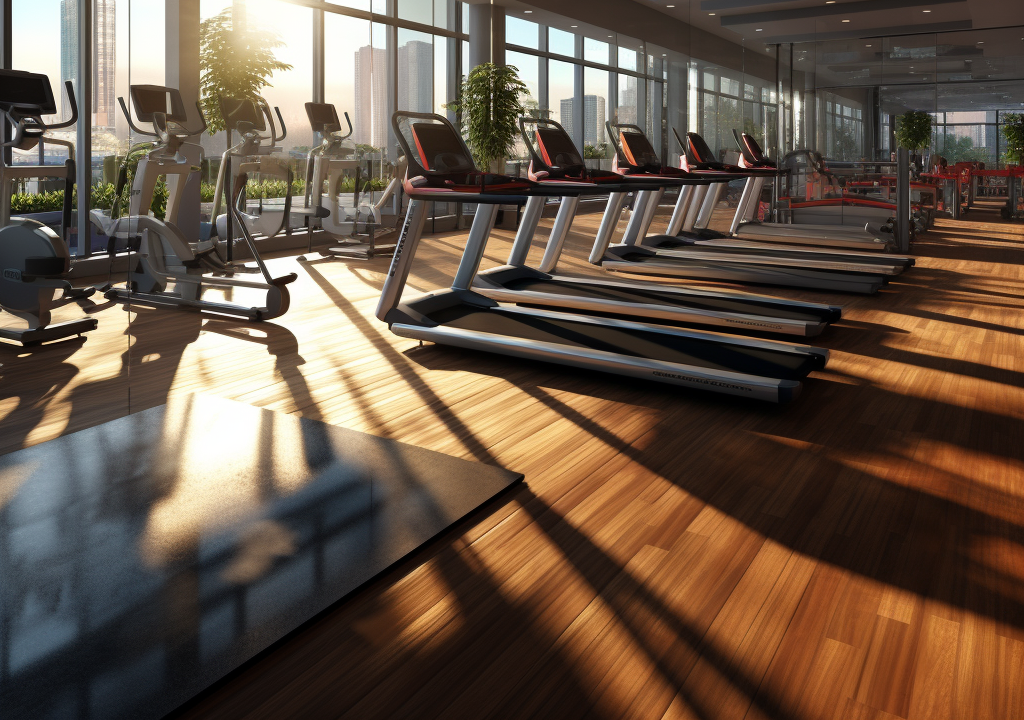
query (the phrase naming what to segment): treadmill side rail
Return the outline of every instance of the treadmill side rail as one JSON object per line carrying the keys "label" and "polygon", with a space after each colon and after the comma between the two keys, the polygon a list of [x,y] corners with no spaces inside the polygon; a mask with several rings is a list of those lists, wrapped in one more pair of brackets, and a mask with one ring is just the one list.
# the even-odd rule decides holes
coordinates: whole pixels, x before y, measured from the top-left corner
{"label": "treadmill side rail", "polygon": [[578,347],[545,342],[511,338],[501,335],[441,326],[431,328],[396,323],[391,325],[391,331],[400,336],[468,349],[486,351],[529,360],[537,360],[632,377],[694,389],[710,390],[715,392],[780,404],[791,401],[799,394],[801,382],[768,378],[729,371],[708,369]]}

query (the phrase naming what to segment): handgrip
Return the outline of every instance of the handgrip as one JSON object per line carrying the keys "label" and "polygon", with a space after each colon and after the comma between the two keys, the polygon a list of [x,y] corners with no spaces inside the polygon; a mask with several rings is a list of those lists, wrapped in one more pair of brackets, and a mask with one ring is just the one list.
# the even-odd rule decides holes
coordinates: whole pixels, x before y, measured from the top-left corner
{"label": "handgrip", "polygon": [[[287,129],[279,107],[276,105],[274,109],[281,127],[282,133],[280,136],[272,136],[272,142],[275,143],[282,141],[287,137]],[[272,128],[272,135],[274,132],[274,128]]]}
{"label": "handgrip", "polygon": [[133,121],[129,110],[122,95],[122,97],[118,97],[118,101],[131,131],[137,134],[153,137],[159,136],[156,132],[148,132],[136,126]]}
{"label": "handgrip", "polygon": [[72,82],[68,79],[65,83],[65,91],[71,111],[71,119],[60,123],[47,126],[48,129],[59,129],[72,126],[78,121],[78,108]]}

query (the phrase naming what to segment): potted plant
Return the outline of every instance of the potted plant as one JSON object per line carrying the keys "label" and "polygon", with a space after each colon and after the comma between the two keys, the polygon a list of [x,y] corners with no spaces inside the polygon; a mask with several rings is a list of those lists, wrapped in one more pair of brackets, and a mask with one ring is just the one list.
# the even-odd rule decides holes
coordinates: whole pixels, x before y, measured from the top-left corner
{"label": "potted plant", "polygon": [[924,111],[909,111],[896,118],[895,137],[897,145],[911,151],[915,167],[918,167],[918,158],[915,151],[930,147],[932,131],[932,117]]}
{"label": "potted plant", "polygon": [[464,136],[478,166],[496,173],[504,173],[504,161],[514,150],[515,142],[519,135],[518,120],[526,112],[522,99],[528,92],[527,87],[519,77],[517,67],[485,63],[472,69],[462,83],[458,99],[444,106],[460,115]]}
{"label": "potted plant", "polygon": [[1003,133],[1007,143],[1005,155],[1007,162],[1020,165],[1024,160],[1024,114],[1016,113],[1011,113],[1003,116],[1005,123],[1003,126]]}

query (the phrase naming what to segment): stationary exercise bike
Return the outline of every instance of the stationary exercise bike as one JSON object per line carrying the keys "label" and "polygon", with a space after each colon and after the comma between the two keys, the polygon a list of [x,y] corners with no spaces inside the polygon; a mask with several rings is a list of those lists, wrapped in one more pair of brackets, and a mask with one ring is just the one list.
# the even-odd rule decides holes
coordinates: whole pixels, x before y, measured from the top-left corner
{"label": "stationary exercise bike", "polygon": [[[1,146],[29,152],[42,142],[67,148],[68,158],[63,166],[13,166],[0,161],[0,305],[1,309],[27,322],[27,329],[0,328],[0,338],[29,346],[82,334],[97,327],[97,319],[87,318],[51,325],[51,310],[89,297],[96,291],[91,287],[76,289],[66,279],[71,269],[71,258],[66,239],[72,213],[72,198],[75,181],[74,145],[70,142],[47,136],[46,132],[75,125],[77,118],[77,106],[71,82],[64,83],[72,117],[64,122],[47,124],[41,117],[58,112],[47,75],[11,70],[0,70],[0,113],[14,128],[14,137]],[[15,180],[51,178],[64,180],[64,195],[60,236],[44,224],[33,220],[18,218],[11,220],[11,197]]]}
{"label": "stationary exercise bike", "polygon": [[[180,217],[185,190],[195,182],[201,169],[192,164],[183,149],[189,139],[206,131],[205,119],[199,129],[191,130],[181,125],[186,119],[179,92],[175,89],[156,86],[133,86],[131,92],[138,123],[151,123],[157,141],[139,161],[133,180],[127,216],[108,219],[105,229],[109,236],[125,240],[137,256],[132,262],[126,287],[112,289],[105,294],[107,298],[159,306],[185,307],[260,321],[278,317],[288,310],[290,299],[287,286],[298,277],[293,273],[276,278],[270,274],[237,207],[239,196],[244,190],[247,177],[242,174],[227,208],[255,263],[255,267],[246,269],[263,275],[263,282],[208,275],[210,271],[221,272],[242,270],[216,260],[216,247],[210,243],[203,247],[193,246],[183,232],[170,220]],[[248,288],[263,291],[267,300],[263,306],[248,306],[202,299],[203,291],[211,287],[230,291],[236,288]],[[165,221],[149,215],[154,190],[159,177],[168,177],[168,197]],[[250,143],[257,131],[240,122],[239,130]]]}
{"label": "stationary exercise bike", "polygon": [[[216,185],[213,214],[217,236],[228,242],[228,213],[221,213],[223,199],[229,191],[236,204],[237,215],[250,233],[273,237],[287,229],[291,210],[293,175],[288,157],[274,154],[280,150],[277,144],[287,137],[287,130],[279,108],[274,107],[282,129],[279,137],[266,99],[233,98],[221,96],[219,100],[220,108],[228,133],[238,132],[242,139],[223,154]],[[256,174],[263,178],[275,178],[285,183],[285,195],[280,204],[265,205],[261,198],[257,213],[249,212],[245,190],[245,178]],[[237,239],[240,228],[236,228],[232,233]],[[244,192],[236,192],[239,185]]]}

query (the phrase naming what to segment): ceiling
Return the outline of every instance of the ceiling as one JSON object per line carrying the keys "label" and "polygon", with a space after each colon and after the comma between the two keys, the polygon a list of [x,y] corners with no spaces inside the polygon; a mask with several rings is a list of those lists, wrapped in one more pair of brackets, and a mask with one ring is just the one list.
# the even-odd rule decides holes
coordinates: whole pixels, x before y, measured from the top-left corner
{"label": "ceiling", "polygon": [[636,0],[641,4],[691,24],[714,35],[745,44],[836,40],[1024,25],[1024,0],[833,0],[795,0],[788,2],[765,0]]}

